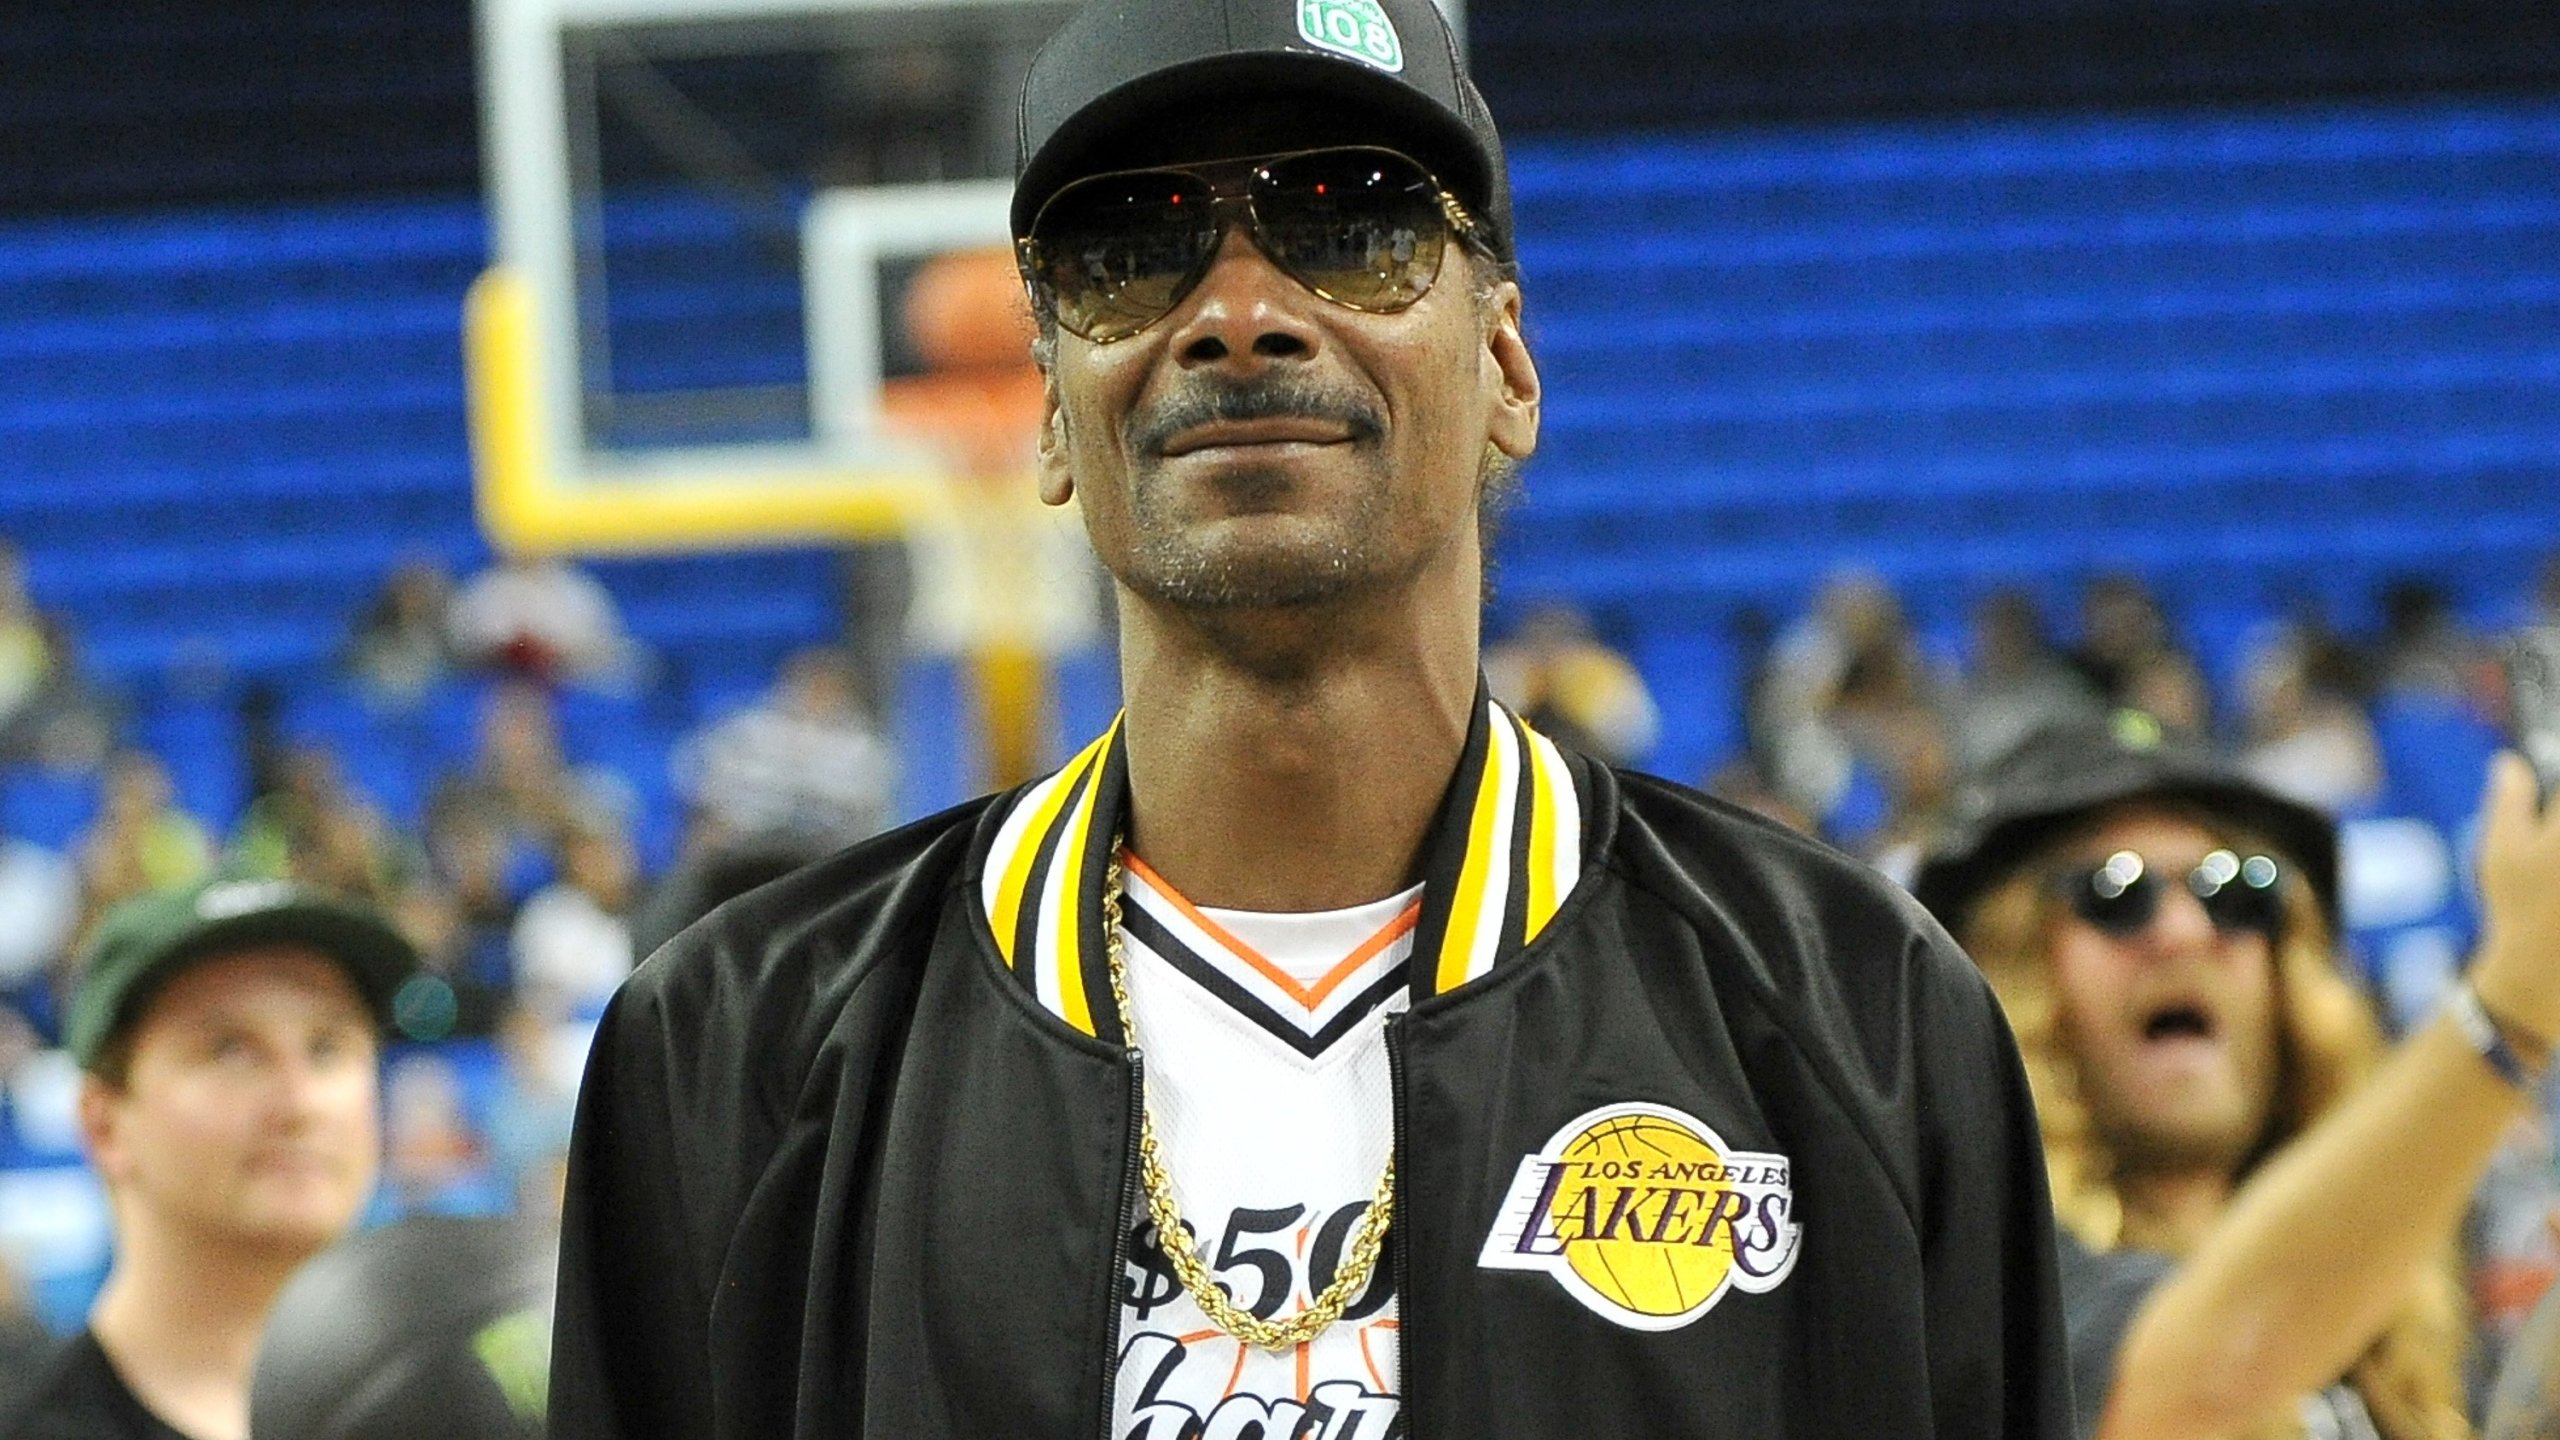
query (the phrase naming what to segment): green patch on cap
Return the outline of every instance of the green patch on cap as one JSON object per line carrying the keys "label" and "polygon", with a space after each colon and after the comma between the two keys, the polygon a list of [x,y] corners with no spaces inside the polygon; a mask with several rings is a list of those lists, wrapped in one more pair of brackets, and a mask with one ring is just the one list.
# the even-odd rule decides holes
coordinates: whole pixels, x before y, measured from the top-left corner
{"label": "green patch on cap", "polygon": [[1405,64],[1400,38],[1391,20],[1376,0],[1298,0],[1297,14],[1300,36],[1322,50],[1390,72],[1400,72]]}
{"label": "green patch on cap", "polygon": [[550,1317],[537,1307],[511,1313],[481,1328],[473,1335],[472,1349],[495,1383],[511,1411],[522,1420],[539,1421],[547,1416],[549,1361],[553,1327]]}

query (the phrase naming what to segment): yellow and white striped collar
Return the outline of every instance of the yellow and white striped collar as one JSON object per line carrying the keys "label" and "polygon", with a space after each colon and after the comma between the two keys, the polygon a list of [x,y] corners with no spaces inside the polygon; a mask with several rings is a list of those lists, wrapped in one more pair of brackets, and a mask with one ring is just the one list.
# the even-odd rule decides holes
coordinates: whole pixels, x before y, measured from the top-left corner
{"label": "yellow and white striped collar", "polygon": [[[1561,907],[1581,873],[1585,835],[1581,764],[1478,690],[1471,732],[1422,854],[1424,896],[1411,967],[1415,1000],[1450,991],[1484,975],[1535,938]],[[1057,772],[1008,798],[981,870],[981,903],[1002,960],[1044,1005],[1077,1029],[1115,1043],[1120,1039],[1110,999],[1099,900],[1111,844],[1126,822],[1127,773],[1123,724],[1119,720]]]}

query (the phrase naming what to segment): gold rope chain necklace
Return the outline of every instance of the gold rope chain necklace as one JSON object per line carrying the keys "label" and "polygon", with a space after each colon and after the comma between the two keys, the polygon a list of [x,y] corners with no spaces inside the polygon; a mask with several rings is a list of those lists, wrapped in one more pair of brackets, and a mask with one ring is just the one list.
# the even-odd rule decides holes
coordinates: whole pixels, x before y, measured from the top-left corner
{"label": "gold rope chain necklace", "polygon": [[[1234,1304],[1214,1277],[1181,1218],[1169,1172],[1163,1161],[1151,1111],[1141,1094],[1139,1166],[1158,1243],[1184,1289],[1213,1324],[1232,1337],[1267,1350],[1282,1351],[1312,1340],[1339,1319],[1353,1300],[1365,1291],[1379,1261],[1394,1208],[1395,1165],[1392,1147],[1370,1205],[1354,1231],[1346,1258],[1335,1278],[1307,1309],[1280,1320],[1264,1320]],[[1102,895],[1109,979],[1123,1036],[1133,1051],[1137,1050],[1121,931],[1123,878],[1121,843],[1116,837]]]}

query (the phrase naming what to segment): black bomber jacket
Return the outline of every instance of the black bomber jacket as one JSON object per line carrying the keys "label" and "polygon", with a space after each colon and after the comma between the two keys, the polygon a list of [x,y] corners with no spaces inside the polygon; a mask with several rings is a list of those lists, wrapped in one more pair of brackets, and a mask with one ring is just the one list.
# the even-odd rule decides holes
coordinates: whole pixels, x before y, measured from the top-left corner
{"label": "black bomber jacket", "polygon": [[[1559,907],[1524,924],[1519,899],[1482,923],[1505,926],[1499,964],[1446,990],[1417,962],[1412,1009],[1391,1021],[1399,1184],[1389,1248],[1401,1306],[1401,1432],[1415,1440],[1614,1440],[1618,1437],[2063,1440],[2070,1424],[2051,1217],[2034,1115],[2012,1040],[1985,983],[1947,936],[1901,892],[1854,860],[1693,791],[1574,760],[1581,875]],[[1099,871],[1117,837],[1126,779],[1116,729],[1070,766],[1026,827],[1024,793],[972,803],[846,851],[723,907],[645,963],[605,1012],[589,1061],[569,1171],[550,1421],[557,1440],[1107,1440],[1133,1174],[1141,1060],[1121,1045],[1100,980]],[[1427,851],[1419,957],[1443,941],[1481,843],[1488,730],[1518,722],[1485,705]],[[1590,1162],[1593,1127],[1634,1116],[1691,1161],[1644,1170]],[[1063,1014],[1028,981],[1036,931],[1097,1004]],[[1630,1260],[1722,1277],[1710,1297],[1617,1279]],[[1047,917],[1031,902],[1059,865],[1074,913]]]}

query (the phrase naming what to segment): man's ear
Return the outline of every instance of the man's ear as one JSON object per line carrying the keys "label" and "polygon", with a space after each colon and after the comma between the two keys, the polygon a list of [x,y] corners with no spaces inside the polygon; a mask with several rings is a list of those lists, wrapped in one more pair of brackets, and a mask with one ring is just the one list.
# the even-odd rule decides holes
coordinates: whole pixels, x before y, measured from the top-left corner
{"label": "man's ear", "polygon": [[1067,442],[1066,422],[1054,370],[1043,368],[1043,405],[1036,450],[1038,495],[1043,502],[1052,506],[1064,506],[1074,497],[1074,486]]}
{"label": "man's ear", "polygon": [[121,1093],[94,1074],[83,1074],[77,1098],[77,1120],[84,1147],[93,1167],[102,1179],[111,1182],[121,1179],[125,1164],[117,1102]]}
{"label": "man's ear", "polygon": [[1489,313],[1485,344],[1485,367],[1489,380],[1497,387],[1488,438],[1497,449],[1514,460],[1526,460],[1536,448],[1541,425],[1543,386],[1522,329],[1522,294],[1516,282],[1504,281],[1497,285]]}

